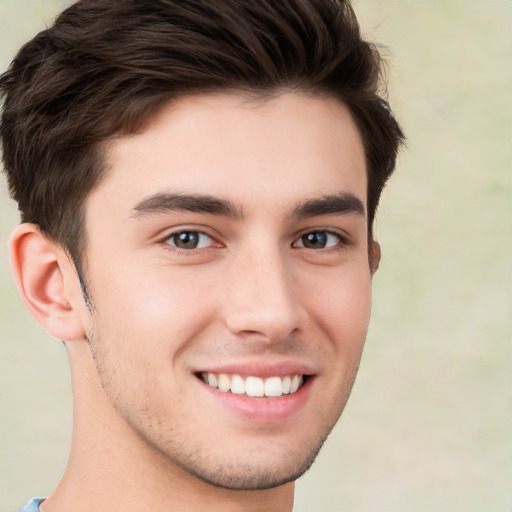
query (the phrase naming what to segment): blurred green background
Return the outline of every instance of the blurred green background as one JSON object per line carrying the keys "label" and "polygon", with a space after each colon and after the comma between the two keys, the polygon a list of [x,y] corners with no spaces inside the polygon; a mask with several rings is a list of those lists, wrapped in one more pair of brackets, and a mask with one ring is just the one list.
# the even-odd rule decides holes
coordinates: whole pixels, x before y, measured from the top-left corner
{"label": "blurred green background", "polygon": [[[512,4],[508,1],[437,0],[355,0],[354,5],[366,37],[387,46],[390,101],[408,137],[408,146],[402,154],[397,172],[383,198],[376,231],[383,247],[383,262],[374,282],[374,313],[358,380],[341,420],[311,471],[298,482],[295,512],[503,512],[512,510],[512,369],[511,308],[512,217],[511,213],[512,133]],[[18,222],[16,209],[2,185],[0,207],[0,512],[14,511],[32,496],[49,494],[64,469],[71,431],[71,401],[66,356],[62,345],[44,334],[24,309],[10,277],[6,246],[9,232]],[[19,46],[47,24],[69,2],[53,0],[0,0],[0,68],[5,69]]]}

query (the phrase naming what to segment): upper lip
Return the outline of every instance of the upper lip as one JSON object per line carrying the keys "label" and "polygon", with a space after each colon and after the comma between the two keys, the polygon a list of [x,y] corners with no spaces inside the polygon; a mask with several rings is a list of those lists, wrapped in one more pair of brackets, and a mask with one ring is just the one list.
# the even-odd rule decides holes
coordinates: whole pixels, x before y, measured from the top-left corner
{"label": "upper lip", "polygon": [[243,377],[254,376],[264,378],[275,376],[283,377],[296,374],[303,375],[313,375],[317,372],[311,365],[303,363],[290,361],[285,361],[269,363],[270,362],[231,363],[214,366],[210,366],[196,369],[193,373],[236,374]]}

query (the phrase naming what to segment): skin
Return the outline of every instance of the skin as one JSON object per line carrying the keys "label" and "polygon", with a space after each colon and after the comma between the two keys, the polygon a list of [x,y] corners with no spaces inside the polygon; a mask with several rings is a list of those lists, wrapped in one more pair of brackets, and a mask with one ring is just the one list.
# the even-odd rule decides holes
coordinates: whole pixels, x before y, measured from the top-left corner
{"label": "skin", "polygon": [[[29,309],[51,335],[66,341],[71,367],[74,402],[74,433],[69,463],[58,489],[40,506],[43,512],[94,510],[157,511],[169,510],[284,511],[292,509],[294,480],[308,468],[346,404],[355,377],[367,331],[371,302],[371,277],[377,266],[379,250],[374,241],[369,251],[365,210],[367,185],[363,144],[348,110],[337,100],[289,93],[256,102],[236,93],[193,96],[167,105],[140,134],[115,140],[106,149],[110,171],[89,196],[86,205],[87,246],[84,272],[93,307],[86,306],[74,267],[61,247],[47,240],[34,225],[22,224],[11,237],[11,258],[18,285]],[[302,368],[309,376],[300,398],[244,398],[233,407],[226,403],[225,396],[198,379],[198,373],[227,367],[245,375],[268,376]],[[198,247],[181,247],[177,232],[199,237]],[[283,414],[267,413],[277,403],[294,403]],[[309,247],[307,233],[313,236],[314,245]]]}

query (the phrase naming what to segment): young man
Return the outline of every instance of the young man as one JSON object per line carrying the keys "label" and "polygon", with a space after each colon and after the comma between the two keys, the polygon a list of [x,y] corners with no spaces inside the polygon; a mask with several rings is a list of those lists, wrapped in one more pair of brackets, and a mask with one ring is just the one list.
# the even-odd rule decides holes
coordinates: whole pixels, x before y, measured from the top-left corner
{"label": "young man", "polygon": [[5,101],[1,129],[4,162],[11,193],[19,205],[23,221],[12,233],[10,248],[15,279],[28,309],[51,336],[64,340],[70,361],[74,402],[74,432],[68,467],[57,489],[45,500],[34,500],[23,510],[49,512],[80,511],[291,511],[295,480],[308,469],[346,404],[357,370],[370,315],[371,277],[379,265],[380,249],[372,235],[372,224],[380,193],[393,169],[402,134],[386,103],[379,96],[379,58],[374,47],[360,39],[358,24],[348,3],[341,0],[154,0],[83,0],[73,5],[22,49],[0,81]]}

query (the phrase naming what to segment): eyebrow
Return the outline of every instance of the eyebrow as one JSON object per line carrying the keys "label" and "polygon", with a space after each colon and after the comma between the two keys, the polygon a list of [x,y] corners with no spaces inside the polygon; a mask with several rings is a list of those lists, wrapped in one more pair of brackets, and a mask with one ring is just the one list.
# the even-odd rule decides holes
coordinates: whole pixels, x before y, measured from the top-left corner
{"label": "eyebrow", "polygon": [[131,213],[131,217],[136,218],[142,216],[154,214],[165,213],[171,211],[184,211],[217,215],[235,218],[240,218],[244,216],[242,208],[229,200],[223,199],[208,195],[188,194],[161,192],[149,196],[143,199],[132,208]]}
{"label": "eyebrow", "polygon": [[[184,211],[224,216],[237,219],[242,219],[245,215],[242,207],[229,200],[208,195],[159,192],[143,199],[131,209],[131,218],[137,218],[148,215],[164,213],[172,211]],[[298,205],[292,213],[292,217],[299,219],[324,215],[347,214],[354,213],[365,216],[365,208],[362,201],[352,193],[345,192],[340,194],[328,195],[308,200]]]}
{"label": "eyebrow", "polygon": [[349,214],[354,213],[365,217],[365,208],[363,203],[358,197],[353,194],[348,192],[338,194],[332,195],[327,195],[322,197],[309,200],[299,205],[293,212],[293,216],[300,219],[305,218],[323,215],[344,214]]}

